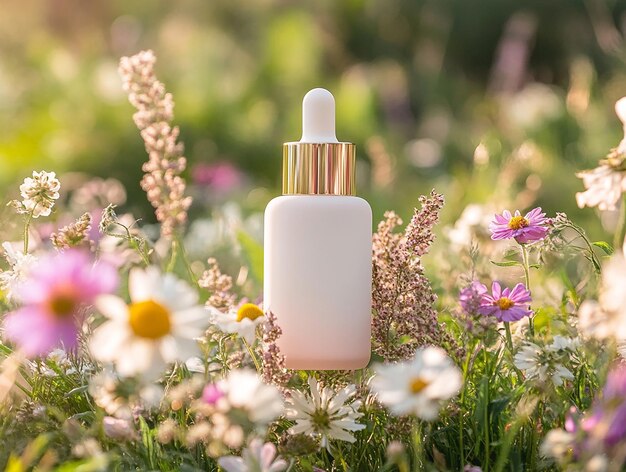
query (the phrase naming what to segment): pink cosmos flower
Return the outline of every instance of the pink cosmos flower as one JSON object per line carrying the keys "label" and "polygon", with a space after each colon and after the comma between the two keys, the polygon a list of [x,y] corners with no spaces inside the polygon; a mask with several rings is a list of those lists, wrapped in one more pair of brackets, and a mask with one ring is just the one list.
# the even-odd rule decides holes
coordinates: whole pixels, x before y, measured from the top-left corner
{"label": "pink cosmos flower", "polygon": [[492,293],[483,293],[481,300],[481,305],[479,309],[479,314],[495,316],[500,321],[517,321],[521,319],[525,316],[530,316],[533,314],[528,305],[532,300],[530,292],[522,283],[518,283],[513,289],[505,288],[503,290],[498,282],[493,282],[492,287]]}
{"label": "pink cosmos flower", "polygon": [[491,240],[497,240],[514,238],[520,244],[528,243],[540,240],[544,238],[548,232],[547,224],[549,220],[539,206],[529,212],[523,217],[517,209],[513,216],[507,209],[500,215],[496,214],[489,228],[492,233]]}
{"label": "pink cosmos flower", "polygon": [[17,289],[16,299],[22,307],[6,316],[4,323],[5,336],[19,347],[26,356],[33,357],[44,355],[61,345],[70,350],[76,346],[78,333],[87,306],[92,304],[96,297],[102,294],[113,292],[117,288],[118,276],[113,267],[104,263],[94,264],[88,253],[74,249],[40,258],[33,266],[28,277]]}

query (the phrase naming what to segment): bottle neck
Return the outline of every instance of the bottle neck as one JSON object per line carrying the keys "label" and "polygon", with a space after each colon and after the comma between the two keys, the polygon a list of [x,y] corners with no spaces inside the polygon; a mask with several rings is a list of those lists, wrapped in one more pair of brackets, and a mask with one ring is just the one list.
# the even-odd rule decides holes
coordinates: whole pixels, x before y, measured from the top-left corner
{"label": "bottle neck", "polygon": [[356,164],[356,146],[351,143],[311,143],[291,142],[283,144],[283,195],[303,194],[308,195],[320,194],[325,195],[340,195],[355,196]]}

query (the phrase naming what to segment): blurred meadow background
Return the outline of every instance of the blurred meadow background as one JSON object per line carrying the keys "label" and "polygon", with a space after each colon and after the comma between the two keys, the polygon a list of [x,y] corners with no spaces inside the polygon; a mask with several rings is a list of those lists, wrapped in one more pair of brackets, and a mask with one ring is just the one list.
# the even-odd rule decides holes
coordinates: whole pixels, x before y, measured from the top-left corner
{"label": "blurred meadow background", "polygon": [[[359,194],[372,203],[375,222],[380,220],[385,209],[394,209],[406,219],[420,196],[435,188],[447,197],[442,230],[453,244],[467,238],[466,226],[482,224],[504,208],[542,207],[550,215],[563,210],[596,239],[604,238],[613,221],[610,213],[601,224],[592,209],[577,209],[574,193],[583,189],[574,172],[593,167],[623,136],[612,105],[626,93],[626,1],[608,0],[470,0],[320,0],[312,1],[262,0],[182,0],[174,2],[103,0],[3,0],[0,9],[0,195],[6,201],[17,196],[19,183],[34,170],[56,171],[60,175],[66,203],[73,205],[100,193],[146,223],[155,219],[139,184],[146,155],[117,72],[118,58],[149,48],[158,56],[157,74],[174,96],[176,117],[189,161],[187,176],[194,198],[187,250],[210,253],[231,245],[225,228],[235,221],[260,242],[262,209],[280,191],[281,143],[300,138],[301,98],[316,85],[330,89],[336,96],[338,138],[359,145]],[[17,237],[7,220],[11,210],[2,209],[4,239]]]}

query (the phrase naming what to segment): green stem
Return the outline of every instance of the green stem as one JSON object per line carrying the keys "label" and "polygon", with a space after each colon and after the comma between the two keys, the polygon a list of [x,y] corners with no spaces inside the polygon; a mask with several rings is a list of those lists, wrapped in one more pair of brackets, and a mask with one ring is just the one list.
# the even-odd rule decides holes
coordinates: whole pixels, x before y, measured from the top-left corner
{"label": "green stem", "polygon": [[178,243],[177,239],[174,238],[172,241],[171,251],[171,255],[170,260],[167,267],[166,272],[173,272],[173,271],[175,267],[178,255]]}
{"label": "green stem", "polygon": [[[484,406],[483,410],[484,414],[483,420],[484,424],[485,457],[483,467],[484,465],[484,472],[488,472],[490,463],[490,438],[489,407],[489,393],[488,382],[483,382]],[[485,348],[483,348],[483,356],[485,367],[485,372],[488,372],[487,365],[488,363],[487,352]],[[504,322],[508,333],[508,338],[510,338],[510,331],[508,327],[508,322]]]}
{"label": "green stem", "polygon": [[[529,257],[527,248],[525,244],[520,244],[521,248],[522,258],[525,280],[526,287],[530,292],[530,272]],[[529,316],[529,333],[531,340],[534,338],[534,320],[533,316]]]}
{"label": "green stem", "polygon": [[424,447],[422,435],[422,425],[420,421],[416,420],[413,427],[413,443],[415,463],[414,464],[414,470],[420,471],[424,470],[426,465],[425,460]]}
{"label": "green stem", "polygon": [[241,339],[249,354],[254,364],[257,371],[257,372],[261,372],[261,366],[257,358],[248,342],[242,337]]}
{"label": "green stem", "polygon": [[514,352],[513,349],[513,345],[511,332],[510,327],[510,322],[504,322],[506,337],[507,346],[512,356]]}
{"label": "green stem", "polygon": [[194,286],[198,285],[198,280],[193,271],[189,259],[188,255],[185,249],[184,245],[179,236],[177,238],[178,244],[180,248],[180,252],[182,260],[187,270],[191,280],[193,282]]}
{"label": "green stem", "polygon": [[34,212],[36,207],[34,209],[29,212],[28,217],[27,217],[24,229],[24,254],[28,254],[29,240],[29,231]]}
{"label": "green stem", "polygon": [[[146,266],[149,266],[150,264],[149,258],[145,251],[143,247],[141,247],[137,239],[131,234],[130,229],[126,226],[118,222],[113,222],[117,225],[123,228],[126,233],[128,242],[134,250],[138,252],[143,261]],[[145,248],[145,243],[144,246]]]}
{"label": "green stem", "polygon": [[462,411],[463,411],[466,388],[468,375],[469,365],[474,348],[473,342],[470,350],[469,348],[463,367],[463,384],[460,397],[460,403],[461,411],[459,415],[459,437],[461,460],[461,467],[464,467],[465,462],[464,439],[464,417]]}

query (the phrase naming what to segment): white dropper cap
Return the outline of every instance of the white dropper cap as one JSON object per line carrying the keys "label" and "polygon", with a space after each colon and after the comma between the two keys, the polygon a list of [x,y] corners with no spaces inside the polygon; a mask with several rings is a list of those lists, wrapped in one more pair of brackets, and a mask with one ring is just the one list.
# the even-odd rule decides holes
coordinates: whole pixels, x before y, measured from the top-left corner
{"label": "white dropper cap", "polygon": [[335,101],[333,96],[328,90],[321,88],[316,88],[309,91],[305,96],[303,100],[303,113],[302,111],[303,129],[301,143],[338,143],[335,132]]}

